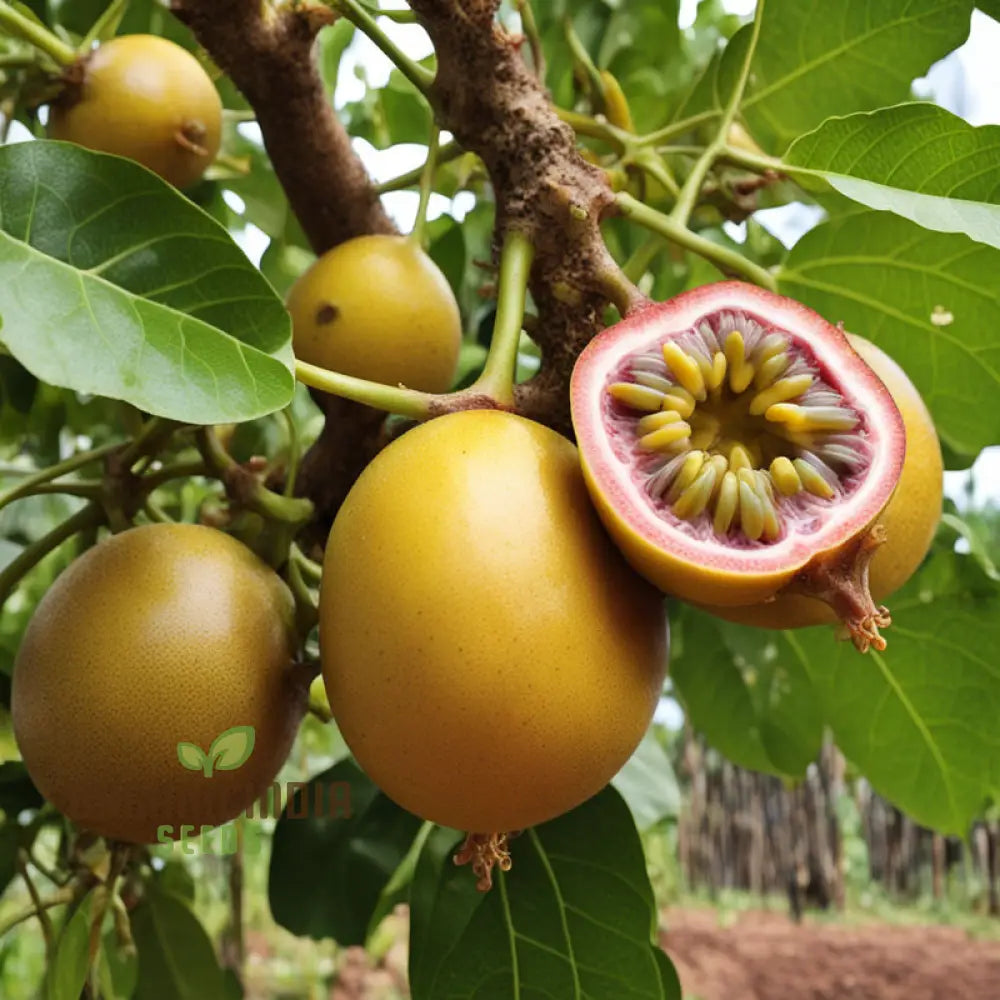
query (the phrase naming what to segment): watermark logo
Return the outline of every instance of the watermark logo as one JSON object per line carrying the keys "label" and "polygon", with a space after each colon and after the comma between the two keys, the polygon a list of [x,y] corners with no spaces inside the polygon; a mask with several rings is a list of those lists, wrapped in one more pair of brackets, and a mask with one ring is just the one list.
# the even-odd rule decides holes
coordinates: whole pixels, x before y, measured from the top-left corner
{"label": "watermark logo", "polygon": [[191,771],[199,771],[207,778],[211,778],[216,771],[224,771],[237,770],[245,764],[252,754],[255,743],[255,731],[253,726],[245,725],[233,727],[219,734],[213,741],[207,753],[194,743],[181,741],[177,745],[177,754],[180,764]]}

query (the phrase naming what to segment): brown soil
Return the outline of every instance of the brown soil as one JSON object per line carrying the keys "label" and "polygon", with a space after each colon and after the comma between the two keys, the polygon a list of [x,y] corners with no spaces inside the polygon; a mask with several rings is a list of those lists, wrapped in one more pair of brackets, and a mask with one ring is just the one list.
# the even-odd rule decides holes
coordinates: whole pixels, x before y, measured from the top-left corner
{"label": "brown soil", "polygon": [[1000,942],[976,941],[957,928],[877,925],[846,926],[809,922],[797,926],[782,914],[763,912],[744,913],[734,925],[721,928],[715,910],[670,910],[666,915],[662,942],[680,974],[685,1000],[934,1000],[1000,1000]]}

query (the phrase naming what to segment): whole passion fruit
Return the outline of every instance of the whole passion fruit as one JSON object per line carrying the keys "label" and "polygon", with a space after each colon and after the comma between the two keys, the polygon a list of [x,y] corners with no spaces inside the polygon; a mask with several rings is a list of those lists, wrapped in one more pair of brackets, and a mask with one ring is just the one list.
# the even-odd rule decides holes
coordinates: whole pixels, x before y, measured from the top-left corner
{"label": "whole passion fruit", "polygon": [[632,565],[662,590],[697,604],[727,606],[759,604],[787,588],[826,601],[848,628],[857,648],[885,647],[879,630],[891,622],[887,610],[874,604],[867,586],[868,562],[883,537],[882,529],[869,530],[889,501],[900,477],[905,449],[904,422],[885,385],[850,346],[843,332],[795,301],[738,281],[705,286],[642,310],[599,335],[580,355],[571,380],[572,413],[585,478],[602,520]]}
{"label": "whole passion fruit", "polygon": [[[929,551],[941,514],[943,495],[943,464],[939,441],[932,418],[923,400],[903,369],[890,357],[872,343],[857,335],[846,334],[850,345],[876,373],[889,390],[902,416],[906,434],[905,458],[896,491],[875,524],[884,526],[886,541],[875,550],[869,569],[869,585],[874,601],[884,601],[909,580]],[[794,628],[835,622],[836,618],[830,606],[821,601],[794,593],[782,593],[772,600],[750,607],[710,607],[706,609],[727,620],[769,628]]]}
{"label": "whole passion fruit", "polygon": [[255,803],[269,787],[286,758],[306,707],[307,688],[295,666],[294,600],[282,580],[249,549],[219,530],[192,524],[154,524],[123,531],[87,551],[59,576],[37,607],[18,650],[12,682],[12,716],[16,739],[31,777],[46,799],[85,829],[122,842],[145,843],[225,823]]}
{"label": "whole passion fruit", "polygon": [[221,140],[222,104],[213,82],[195,57],[176,44],[158,36],[138,34],[116,37],[100,45],[83,63],[82,82],[70,84],[60,98],[51,105],[48,132],[50,138],[75,142],[88,148],[134,159],[180,189],[197,182],[218,152]]}
{"label": "whole passion fruit", "polygon": [[600,525],[590,503],[573,444],[546,427],[500,411],[467,411],[441,416],[404,434],[379,454],[358,479],[336,517],[326,550],[320,601],[320,644],[323,672],[334,717],[358,762],[394,801],[425,819],[480,835],[488,845],[496,835],[532,826],[567,811],[598,792],[627,760],[646,731],[661,692],[667,663],[668,627],[663,596],[629,568]]}
{"label": "whole passion fruit", "polygon": [[455,377],[462,340],[462,324],[458,305],[447,279],[427,253],[410,238],[395,235],[373,234],[350,239],[322,255],[293,285],[286,300],[293,322],[293,349],[298,359],[336,372],[389,385],[401,384],[421,391],[437,393],[448,391]]}

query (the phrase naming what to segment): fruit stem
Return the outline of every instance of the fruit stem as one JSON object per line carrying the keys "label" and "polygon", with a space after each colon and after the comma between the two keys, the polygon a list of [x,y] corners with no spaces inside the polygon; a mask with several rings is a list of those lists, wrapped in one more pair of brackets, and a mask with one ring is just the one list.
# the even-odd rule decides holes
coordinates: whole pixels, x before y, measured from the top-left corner
{"label": "fruit stem", "polygon": [[740,277],[773,291],[777,290],[775,278],[770,272],[730,248],[717,244],[690,230],[682,223],[644,204],[625,192],[619,192],[616,196],[617,206],[624,216],[710,261],[726,274]]}
{"label": "fruit stem", "polygon": [[292,497],[294,493],[301,456],[301,444],[291,404],[281,411],[286,424],[288,436],[288,460],[286,478],[283,493],[284,497]]}
{"label": "fruit stem", "polygon": [[[378,195],[408,188],[420,183],[426,168],[426,163],[397,177],[375,185],[375,190]],[[435,159],[435,167],[438,167],[459,157],[463,153],[463,149],[456,141],[451,141],[438,147]]]}
{"label": "fruit stem", "polygon": [[409,238],[416,245],[426,250],[427,244],[427,235],[426,230],[428,206],[433,187],[434,178],[436,169],[440,130],[436,123],[433,123],[428,141],[427,156],[421,172],[419,187],[419,201],[413,227]]}
{"label": "fruit stem", "polygon": [[666,242],[663,237],[655,233],[651,233],[647,239],[632,253],[622,266],[622,271],[630,281],[637,283],[643,278],[653,261],[664,248]]}
{"label": "fruit stem", "polygon": [[413,419],[422,421],[430,416],[432,403],[439,397],[432,394],[397,386],[390,386],[345,375],[296,360],[295,376],[303,384],[340,397]]}
{"label": "fruit stem", "polygon": [[606,143],[620,154],[624,154],[630,144],[634,143],[634,138],[610,123],[576,111],[560,108],[554,108],[555,112],[561,120],[572,127],[577,134],[597,139]]}
{"label": "fruit stem", "polygon": [[92,25],[77,49],[81,55],[86,55],[96,43],[102,42],[114,36],[127,10],[130,0],[113,0]]}
{"label": "fruit stem", "polygon": [[716,118],[720,113],[718,109],[710,109],[669,124],[655,131],[640,137],[635,141],[638,146],[660,146],[676,136],[690,132]]}
{"label": "fruit stem", "polygon": [[546,64],[541,36],[530,0],[515,0],[515,7],[521,19],[522,31],[529,44],[536,76],[544,86],[546,71]]}
{"label": "fruit stem", "polygon": [[679,196],[679,188],[677,182],[672,175],[660,155],[651,150],[644,149],[635,157],[633,163],[651,178],[657,182],[675,198]]}
{"label": "fruit stem", "polygon": [[765,0],[757,0],[750,38],[738,79],[717,127],[714,139],[705,149],[692,168],[682,187],[670,216],[673,221],[685,226],[695,207],[707,174],[726,145],[727,134],[739,108],[749,78],[750,70],[760,33]]}
{"label": "fruit stem", "polygon": [[298,550],[293,544],[289,551],[289,556],[285,568],[285,578],[294,597],[295,607],[296,628],[300,637],[303,642],[318,621],[318,610],[316,601],[303,576],[301,564],[295,554]]}
{"label": "fruit stem", "polygon": [[0,496],[0,510],[17,499],[38,493],[37,487],[103,458],[122,448],[122,442],[114,442],[89,451],[76,454],[57,464],[29,475],[15,486]]}
{"label": "fruit stem", "polygon": [[518,350],[523,321],[528,282],[534,253],[533,245],[525,233],[512,229],[506,233],[501,253],[497,311],[489,351],[483,371],[469,391],[486,393],[502,406],[512,406],[514,402],[513,387],[516,374]]}
{"label": "fruit stem", "polygon": [[19,581],[29,571],[47,555],[78,532],[102,523],[104,515],[99,505],[91,503],[81,509],[54,528],[44,536],[27,546],[9,563],[0,572],[0,607],[4,604]]}
{"label": "fruit stem", "polygon": [[363,32],[395,65],[399,70],[426,98],[435,80],[434,72],[414,61],[404,54],[381,29],[370,12],[355,0],[329,0],[330,5]]}
{"label": "fruit stem", "polygon": [[24,39],[46,54],[59,66],[68,67],[76,63],[79,57],[77,52],[41,23],[22,13],[4,0],[0,0],[0,27],[6,28],[10,33]]}

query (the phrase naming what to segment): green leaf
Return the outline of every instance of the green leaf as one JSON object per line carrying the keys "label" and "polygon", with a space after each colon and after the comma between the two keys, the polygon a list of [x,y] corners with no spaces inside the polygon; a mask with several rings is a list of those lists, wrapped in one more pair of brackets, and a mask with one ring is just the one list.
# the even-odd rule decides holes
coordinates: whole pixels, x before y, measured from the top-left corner
{"label": "green leaf", "polygon": [[194,423],[242,421],[286,406],[293,392],[290,320],[280,300],[222,227],[159,178],[131,161],[90,151],[68,143],[40,141],[0,147],[0,339],[28,370],[48,383],[129,402],[148,412]]}
{"label": "green leaf", "polygon": [[235,770],[242,766],[252,754],[255,744],[255,728],[249,724],[233,727],[218,735],[211,745],[208,755],[214,770]]}
{"label": "green leaf", "polygon": [[[343,760],[292,794],[275,829],[270,862],[268,892],[273,919],[294,934],[319,939],[330,936],[343,946],[363,944],[380,895],[406,854],[422,823],[418,818],[402,810],[378,790],[352,760]],[[320,811],[315,808],[317,790],[328,807]]]}
{"label": "green leaf", "polygon": [[1000,387],[1000,294],[1000,252],[958,234],[933,233],[892,214],[860,210],[814,228],[796,244],[778,275],[780,291],[812,307],[832,323],[843,322],[846,328],[875,342],[905,369],[931,410],[940,436],[955,451],[971,455],[1000,440],[1000,407],[995,406]]}
{"label": "green leaf", "polygon": [[136,952],[122,947],[113,928],[104,934],[99,955],[98,974],[102,1000],[131,1000],[138,981],[138,957]]}
{"label": "green leaf", "polygon": [[79,1000],[89,972],[89,944],[91,924],[91,912],[94,902],[96,888],[83,899],[60,933],[54,960],[48,971],[46,983],[46,1000]]}
{"label": "green leaf", "polygon": [[979,9],[991,17],[995,20],[1000,21],[1000,0],[977,0],[977,5]]}
{"label": "green leaf", "polygon": [[656,909],[640,841],[631,815],[620,795],[610,787],[570,813],[527,831],[511,842],[513,870],[496,876],[490,893],[478,893],[471,870],[451,864],[457,835],[441,828],[431,835],[419,860],[411,893],[410,980],[413,1000],[508,1000],[512,997],[593,998],[680,1000],[679,984],[668,959],[655,943]]}
{"label": "green leaf", "polygon": [[889,210],[930,230],[949,233],[963,233],[975,240],[1000,249],[1000,183],[995,166],[1000,158],[1000,126],[990,125],[974,128],[960,118],[933,104],[909,104],[830,120],[793,143],[783,159],[785,163],[807,169],[806,173],[820,176],[841,194],[872,209]]}
{"label": "green leaf", "polygon": [[202,1000],[223,995],[224,977],[217,961],[212,943],[200,921],[184,900],[158,889],[154,883],[147,883],[147,896],[132,913],[132,930],[138,953],[139,975],[134,1000]]}
{"label": "green leaf", "polygon": [[208,756],[195,744],[188,742],[179,742],[177,746],[178,759],[182,766],[189,770],[203,772],[209,760]]}
{"label": "green leaf", "polygon": [[778,633],[735,625],[691,609],[684,609],[682,654],[672,659],[670,674],[693,726],[705,735],[710,744],[739,766],[768,773],[799,777],[816,757],[822,744],[823,722],[816,693],[802,664],[794,659],[779,660],[776,647]]}
{"label": "green leaf", "polygon": [[[908,100],[912,81],[925,74],[932,64],[962,44],[969,32],[973,0],[842,0],[834,4],[812,0],[767,0],[758,45],[751,64],[751,79],[740,111],[757,142],[778,153],[792,141],[831,116],[872,109]],[[722,107],[734,88],[750,38],[749,25],[732,38],[722,61],[713,94],[716,107]]]}
{"label": "green leaf", "polygon": [[657,736],[655,727],[651,727],[630,759],[612,780],[612,784],[629,806],[638,829],[644,831],[667,819],[676,819],[680,810],[680,791],[671,761]]}
{"label": "green leaf", "polygon": [[378,88],[369,87],[361,100],[349,103],[342,110],[347,117],[346,125],[351,135],[368,140],[379,150],[401,143],[427,143],[432,125],[426,101],[407,78],[394,68],[385,86]]}
{"label": "green leaf", "polygon": [[861,656],[847,643],[834,643],[828,631],[811,629],[785,633],[782,653],[806,664],[839,747],[869,780],[874,788],[918,822],[946,833],[964,836],[988,799],[1000,791],[1000,667],[994,654],[1000,639],[1000,594],[969,559],[945,552],[932,559],[891,602],[893,624],[886,634],[888,649]]}

